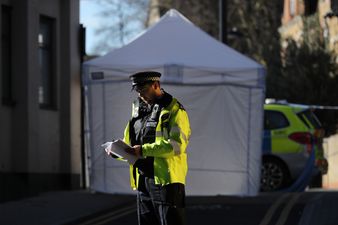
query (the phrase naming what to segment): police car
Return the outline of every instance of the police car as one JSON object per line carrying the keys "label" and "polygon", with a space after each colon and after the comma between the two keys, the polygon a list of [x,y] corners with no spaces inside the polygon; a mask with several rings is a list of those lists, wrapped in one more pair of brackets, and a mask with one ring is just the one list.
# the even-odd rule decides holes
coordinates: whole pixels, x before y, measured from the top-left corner
{"label": "police car", "polygon": [[316,158],[314,167],[315,175],[319,177],[327,172],[327,160],[323,157],[322,140],[324,134],[319,121],[309,106],[303,105],[290,104],[285,101],[279,101],[267,99],[264,108],[264,132],[262,150],[263,155],[262,160],[261,183],[261,191],[275,191],[280,190],[289,186],[301,175],[313,150]]}

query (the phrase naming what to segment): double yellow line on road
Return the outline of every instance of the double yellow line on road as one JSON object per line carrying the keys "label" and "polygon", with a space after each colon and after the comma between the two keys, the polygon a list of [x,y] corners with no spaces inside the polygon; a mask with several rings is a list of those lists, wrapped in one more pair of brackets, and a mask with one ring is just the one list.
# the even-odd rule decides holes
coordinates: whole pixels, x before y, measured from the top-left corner
{"label": "double yellow line on road", "polygon": [[274,214],[275,214],[282,204],[288,202],[282,210],[278,219],[276,223],[276,225],[284,225],[287,220],[290,213],[293,207],[297,202],[301,194],[302,193],[285,193],[271,206],[259,225],[268,225],[270,222]]}
{"label": "double yellow line on road", "polygon": [[113,221],[130,214],[135,212],[136,211],[136,207],[135,203],[132,203],[128,205],[113,211],[104,214],[91,219],[90,219],[78,224],[79,225],[102,225],[107,223]]}

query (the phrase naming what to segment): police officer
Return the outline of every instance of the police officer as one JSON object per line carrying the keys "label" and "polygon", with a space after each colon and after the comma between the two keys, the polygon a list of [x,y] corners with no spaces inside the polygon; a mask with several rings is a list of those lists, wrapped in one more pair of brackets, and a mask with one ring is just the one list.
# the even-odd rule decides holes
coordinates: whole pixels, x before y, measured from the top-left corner
{"label": "police officer", "polygon": [[153,71],[146,71],[131,75],[132,87],[138,94],[138,99],[134,101],[132,117],[126,127],[124,134],[124,141],[133,146],[128,152],[140,157],[130,168],[131,187],[138,190],[137,200],[139,225],[178,225],[185,224],[185,186],[186,176],[188,168],[187,163],[187,154],[186,149],[188,144],[191,131],[187,113],[181,104],[169,94],[162,89],[160,85],[160,73]]}

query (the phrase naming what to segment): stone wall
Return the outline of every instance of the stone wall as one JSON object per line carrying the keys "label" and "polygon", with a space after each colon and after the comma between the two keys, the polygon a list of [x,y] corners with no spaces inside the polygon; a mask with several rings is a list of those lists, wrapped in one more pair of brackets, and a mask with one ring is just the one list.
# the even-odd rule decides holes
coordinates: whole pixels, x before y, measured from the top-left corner
{"label": "stone wall", "polygon": [[328,165],[329,165],[327,174],[323,176],[323,188],[330,189],[338,189],[338,134],[331,136],[328,138],[324,139],[324,144],[323,142],[324,148],[324,155],[328,161]]}

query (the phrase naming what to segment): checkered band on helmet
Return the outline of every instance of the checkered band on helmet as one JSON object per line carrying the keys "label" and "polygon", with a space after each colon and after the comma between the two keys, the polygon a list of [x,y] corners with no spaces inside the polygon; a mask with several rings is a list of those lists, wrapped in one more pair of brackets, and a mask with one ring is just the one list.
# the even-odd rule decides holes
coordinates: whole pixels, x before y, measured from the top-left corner
{"label": "checkered band on helmet", "polygon": [[149,82],[160,81],[161,73],[154,71],[145,71],[143,72],[139,72],[132,75],[130,77],[133,86]]}

